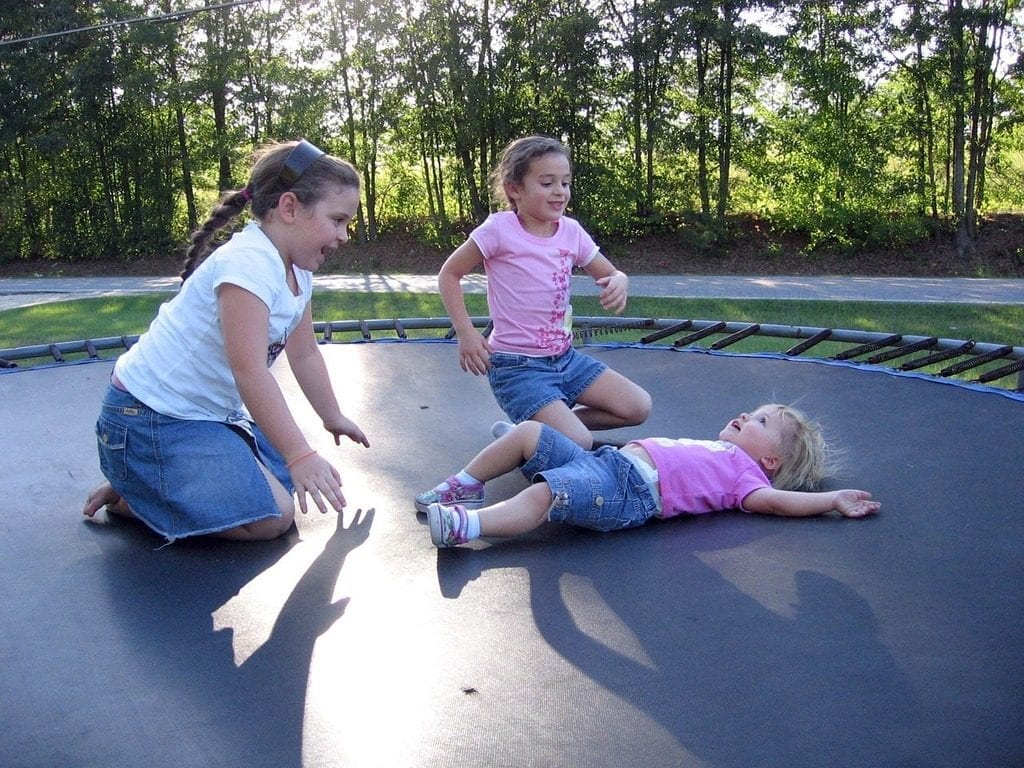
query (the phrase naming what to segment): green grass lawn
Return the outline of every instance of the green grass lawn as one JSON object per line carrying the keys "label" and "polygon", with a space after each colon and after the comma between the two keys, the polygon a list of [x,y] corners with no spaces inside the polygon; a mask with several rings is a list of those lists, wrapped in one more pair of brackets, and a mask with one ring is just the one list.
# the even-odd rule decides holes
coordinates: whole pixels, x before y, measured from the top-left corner
{"label": "green grass lawn", "polygon": [[[864,302],[650,298],[633,298],[624,315],[641,318],[711,320],[841,329],[965,340],[1023,346],[1024,305],[923,304]],[[39,305],[0,312],[0,350],[56,342],[136,335],[143,332],[168,294],[149,294],[76,300]],[[313,299],[315,322],[385,318],[444,317],[446,313],[439,297],[434,294],[318,292]],[[781,351],[795,344],[796,340],[758,337],[729,347],[731,352]],[[575,297],[573,303],[576,316],[606,317],[596,297]],[[466,295],[467,306],[472,316],[488,314],[484,295]],[[646,334],[643,330],[601,335],[598,341],[634,341]],[[823,343],[812,352],[817,356],[832,356],[842,346]],[[1002,386],[1015,386],[1016,376],[1000,382]],[[699,343],[706,346],[716,339],[712,337]],[[23,368],[35,361],[18,361]]]}

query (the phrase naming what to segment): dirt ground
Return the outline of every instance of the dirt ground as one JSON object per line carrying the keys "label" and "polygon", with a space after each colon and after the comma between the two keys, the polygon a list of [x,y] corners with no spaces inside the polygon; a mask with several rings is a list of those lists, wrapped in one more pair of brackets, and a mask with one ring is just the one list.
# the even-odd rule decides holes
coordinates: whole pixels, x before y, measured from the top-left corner
{"label": "dirt ground", "polygon": [[[712,249],[700,247],[692,229],[651,236],[632,242],[600,242],[603,250],[619,268],[631,274],[813,275],[1024,278],[1024,215],[998,215],[983,220],[977,247],[969,260],[958,260],[949,235],[923,241],[910,247],[848,253],[806,252],[806,237],[773,233],[768,226],[751,218],[735,222],[737,234],[728,244]],[[325,264],[321,274],[405,273],[436,274],[448,252],[416,242],[412,238],[391,236],[374,243],[349,243]],[[71,263],[37,260],[0,263],[0,277],[125,275],[132,276],[165,276],[179,273],[182,259],[179,253],[163,257]]]}

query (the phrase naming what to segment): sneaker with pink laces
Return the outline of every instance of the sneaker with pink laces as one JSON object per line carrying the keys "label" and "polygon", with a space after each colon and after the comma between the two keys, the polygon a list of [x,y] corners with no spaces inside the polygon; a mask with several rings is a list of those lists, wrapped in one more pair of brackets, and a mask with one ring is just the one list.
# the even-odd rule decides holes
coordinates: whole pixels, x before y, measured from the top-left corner
{"label": "sneaker with pink laces", "polygon": [[416,496],[414,501],[416,509],[420,512],[426,513],[430,505],[437,503],[445,505],[459,504],[469,509],[476,509],[484,505],[485,501],[484,484],[463,485],[455,476],[451,476],[442,484],[447,486],[446,490],[431,489]]}
{"label": "sneaker with pink laces", "polygon": [[432,542],[439,548],[452,547],[467,542],[468,516],[464,507],[460,505],[447,506],[437,503],[431,503],[427,510],[427,515]]}

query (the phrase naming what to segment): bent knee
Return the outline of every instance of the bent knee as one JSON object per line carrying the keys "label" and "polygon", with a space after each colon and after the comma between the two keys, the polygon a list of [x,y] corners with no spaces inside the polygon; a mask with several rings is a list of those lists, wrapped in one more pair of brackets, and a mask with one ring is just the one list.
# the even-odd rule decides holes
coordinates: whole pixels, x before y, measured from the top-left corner
{"label": "bent knee", "polygon": [[513,426],[513,431],[518,439],[528,442],[536,442],[539,438],[542,426],[542,422],[531,419],[519,423]]}
{"label": "bent knee", "polygon": [[284,535],[293,525],[295,517],[295,505],[294,498],[282,487],[274,492],[279,515],[275,517],[267,517],[242,527],[256,540],[272,540]]}
{"label": "bent knee", "polygon": [[637,387],[637,390],[632,397],[622,402],[620,406],[620,415],[626,423],[625,426],[637,425],[645,422],[650,415],[653,403],[651,395],[644,389]]}
{"label": "bent knee", "polygon": [[269,517],[241,527],[251,540],[260,540],[264,541],[276,539],[288,532],[294,522],[294,513],[286,514],[282,513],[279,517]]}

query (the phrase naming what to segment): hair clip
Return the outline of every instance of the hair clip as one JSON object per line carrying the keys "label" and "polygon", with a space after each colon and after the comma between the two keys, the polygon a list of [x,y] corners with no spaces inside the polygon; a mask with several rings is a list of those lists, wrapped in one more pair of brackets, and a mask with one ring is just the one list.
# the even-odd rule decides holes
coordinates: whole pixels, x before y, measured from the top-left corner
{"label": "hair clip", "polygon": [[278,177],[279,181],[288,189],[294,186],[305,172],[312,164],[326,153],[303,138],[289,153],[286,158]]}

